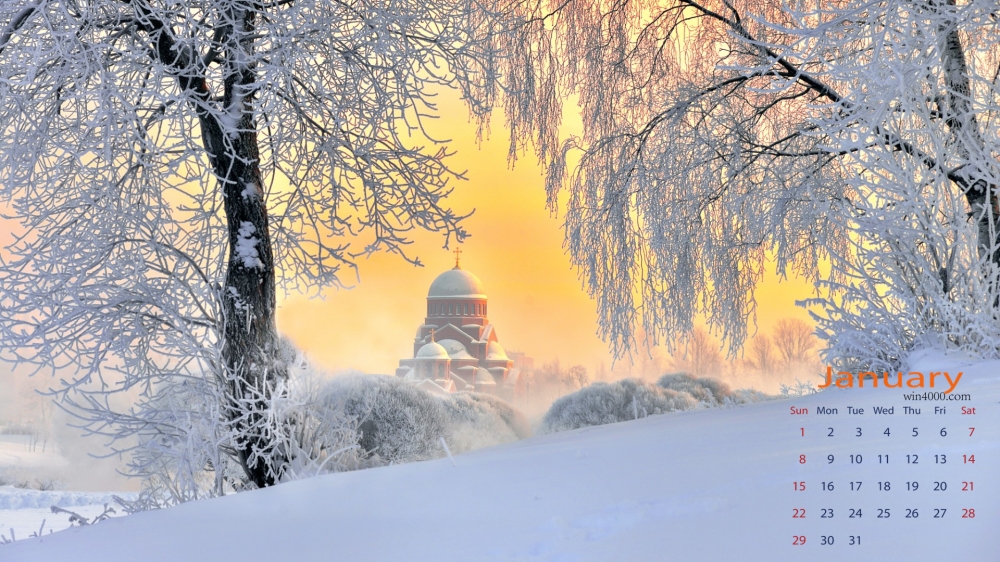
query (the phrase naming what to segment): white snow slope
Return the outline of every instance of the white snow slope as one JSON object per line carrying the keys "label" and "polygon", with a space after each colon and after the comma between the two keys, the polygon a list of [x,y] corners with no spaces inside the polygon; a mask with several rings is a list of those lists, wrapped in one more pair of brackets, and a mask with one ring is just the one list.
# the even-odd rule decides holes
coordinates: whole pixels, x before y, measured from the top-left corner
{"label": "white snow slope", "polygon": [[[124,517],[0,547],[0,561],[226,561],[230,560],[487,561],[499,560],[604,561],[844,561],[1000,561],[1000,407],[1000,361],[975,364],[925,353],[913,370],[965,372],[957,392],[972,394],[972,402],[904,402],[900,389],[861,389],[829,391],[808,397],[722,409],[692,411],[539,437],[455,457],[456,467],[447,459],[332,475],[218,499]],[[892,416],[872,416],[872,406],[894,406]],[[816,416],[816,406],[838,407],[837,416]],[[923,410],[920,415],[902,415],[902,405],[915,405]],[[790,406],[809,408],[810,415],[790,416]],[[865,415],[847,416],[847,405],[865,408]],[[976,406],[976,414],[962,417],[959,405]],[[793,508],[807,508],[806,519],[792,519]],[[975,481],[973,492],[961,492],[961,481]],[[976,464],[961,463],[962,454],[976,454]],[[852,493],[848,483],[860,480],[866,488]],[[947,406],[947,415],[933,415],[933,405]],[[807,536],[806,545],[792,546],[793,536]],[[808,483],[805,492],[792,491],[796,480]],[[932,491],[937,481],[948,481],[947,491]],[[820,518],[821,508],[833,508],[834,518]],[[851,454],[864,456],[862,466],[847,461]],[[935,464],[933,455],[947,454],[948,464]],[[891,481],[891,491],[878,492],[880,481]],[[906,454],[919,455],[919,464],[906,464]],[[863,518],[848,518],[848,510],[862,509]],[[892,463],[879,465],[877,455],[887,453]],[[822,491],[821,482],[835,482],[835,491]],[[918,508],[918,518],[905,518],[907,508]],[[975,508],[976,518],[961,518],[966,508]],[[876,517],[881,508],[891,508],[889,519]],[[821,545],[822,536],[835,537],[834,545]],[[919,481],[919,490],[907,492],[909,481]],[[863,426],[865,437],[854,437],[855,426]],[[933,518],[937,508],[948,509],[944,517]],[[836,437],[826,437],[830,425],[837,429]],[[911,437],[911,427],[920,427],[919,437]],[[860,544],[849,545],[850,537],[861,537]]]}

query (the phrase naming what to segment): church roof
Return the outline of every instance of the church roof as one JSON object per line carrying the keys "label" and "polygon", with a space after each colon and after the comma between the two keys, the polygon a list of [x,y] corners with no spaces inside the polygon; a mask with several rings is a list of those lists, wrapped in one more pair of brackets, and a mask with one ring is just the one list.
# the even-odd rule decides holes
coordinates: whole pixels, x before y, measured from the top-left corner
{"label": "church roof", "polygon": [[453,376],[450,380],[457,391],[458,390],[474,390],[474,386],[466,382],[465,380],[458,376],[453,374]]}
{"label": "church roof", "polygon": [[445,359],[449,359],[449,355],[447,351],[443,346],[436,342],[433,341],[426,344],[419,349],[416,356],[418,358]]}
{"label": "church roof", "polygon": [[428,298],[474,298],[485,299],[486,297],[481,281],[472,273],[457,267],[440,274],[432,283],[428,292]]}
{"label": "church roof", "polygon": [[438,381],[434,381],[430,379],[424,379],[415,385],[416,387],[434,394],[448,394],[454,391],[454,384],[448,385],[451,381],[442,380],[439,382],[449,387],[447,388],[438,383]]}

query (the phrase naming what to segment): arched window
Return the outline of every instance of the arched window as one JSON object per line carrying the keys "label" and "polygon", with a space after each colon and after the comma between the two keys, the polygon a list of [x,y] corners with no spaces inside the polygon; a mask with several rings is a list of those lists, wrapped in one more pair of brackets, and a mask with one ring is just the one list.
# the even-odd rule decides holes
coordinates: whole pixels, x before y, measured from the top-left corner
{"label": "arched window", "polygon": [[444,378],[444,363],[440,364],[438,369],[440,378]]}

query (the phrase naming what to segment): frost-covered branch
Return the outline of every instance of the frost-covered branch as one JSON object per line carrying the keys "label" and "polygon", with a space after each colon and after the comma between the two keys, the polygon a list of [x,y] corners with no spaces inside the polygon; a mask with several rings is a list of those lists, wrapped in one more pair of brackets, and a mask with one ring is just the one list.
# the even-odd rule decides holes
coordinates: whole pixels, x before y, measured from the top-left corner
{"label": "frost-covered branch", "polygon": [[[619,356],[629,352],[637,335],[671,344],[676,334],[689,334],[701,314],[737,353],[753,324],[757,305],[753,292],[770,262],[781,275],[794,273],[824,284],[819,289],[833,300],[851,287],[858,268],[873,276],[872,287],[834,314],[853,314],[862,324],[862,310],[883,307],[888,285],[924,301],[961,302],[973,317],[996,305],[993,287],[1000,259],[998,237],[996,106],[997,25],[992,2],[839,1],[833,3],[711,0],[639,1],[554,0],[538,4],[518,54],[526,70],[512,76],[506,108],[512,135],[512,158],[530,141],[547,170],[548,204],[555,211],[564,200],[565,244],[585,286],[597,302],[601,333]],[[891,330],[895,359],[920,334],[936,331],[941,322],[928,320],[927,309],[906,306],[902,316],[894,304],[875,330]],[[578,97],[584,130],[581,138],[560,138],[560,99]],[[892,246],[893,227],[914,219],[929,204],[931,222],[920,221],[925,233]],[[873,273],[871,248],[902,275],[889,284],[884,271]],[[928,268],[934,255],[952,257],[950,267]],[[980,323],[953,311],[954,326]],[[833,274],[821,278],[819,264],[834,260]],[[974,278],[984,292],[954,282]],[[837,330],[832,323],[823,328],[829,339]],[[847,354],[857,359],[860,347]]]}

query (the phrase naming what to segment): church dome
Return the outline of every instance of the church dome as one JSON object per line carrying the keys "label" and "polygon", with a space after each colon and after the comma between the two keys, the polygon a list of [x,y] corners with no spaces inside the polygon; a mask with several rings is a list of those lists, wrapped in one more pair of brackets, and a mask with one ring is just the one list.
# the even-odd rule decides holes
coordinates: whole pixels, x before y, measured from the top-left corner
{"label": "church dome", "polygon": [[447,350],[440,344],[432,341],[432,342],[426,344],[418,350],[416,357],[430,359],[450,359]]}
{"label": "church dome", "polygon": [[447,352],[452,359],[474,359],[474,357],[469,354],[465,346],[457,340],[451,339],[443,339],[438,342],[441,346],[445,348]]}
{"label": "church dome", "polygon": [[473,274],[465,270],[456,267],[441,274],[433,281],[429,289],[428,298],[476,298],[485,299],[486,297],[481,281]]}
{"label": "church dome", "polygon": [[496,380],[492,374],[485,369],[480,367],[476,370],[475,377],[475,385],[495,385],[497,384]]}
{"label": "church dome", "polygon": [[507,360],[509,359],[504,350],[498,342],[494,341],[489,343],[487,351],[487,359],[494,360]]}

